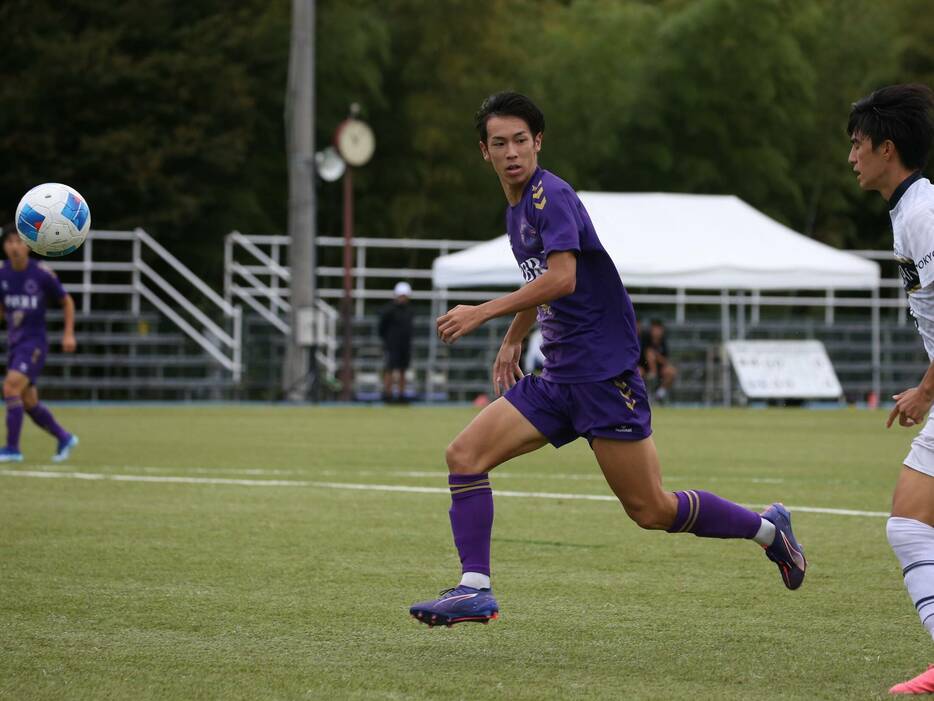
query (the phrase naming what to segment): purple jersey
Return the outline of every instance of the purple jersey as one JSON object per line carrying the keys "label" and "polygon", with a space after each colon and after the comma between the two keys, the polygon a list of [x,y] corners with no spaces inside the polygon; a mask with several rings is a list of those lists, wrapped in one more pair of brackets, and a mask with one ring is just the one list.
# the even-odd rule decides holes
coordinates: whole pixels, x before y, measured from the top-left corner
{"label": "purple jersey", "polygon": [[527,283],[543,274],[547,268],[547,256],[553,252],[574,251],[577,259],[575,292],[538,307],[537,317],[541,328],[543,341],[541,349],[545,358],[542,378],[557,383],[595,382],[612,378],[637,367],[640,352],[632,303],[622,283],[615,265],[600,242],[587,212],[573,189],[565,181],[539,167],[527,185],[519,203],[509,208],[506,215],[507,231],[513,253]]}
{"label": "purple jersey", "polygon": [[46,333],[45,314],[47,305],[50,300],[59,303],[64,299],[66,293],[57,276],[49,267],[30,258],[25,269],[21,271],[14,270],[9,261],[0,261],[0,291],[2,295],[3,312],[7,323],[8,337],[8,344],[10,348],[26,342],[46,345]]}

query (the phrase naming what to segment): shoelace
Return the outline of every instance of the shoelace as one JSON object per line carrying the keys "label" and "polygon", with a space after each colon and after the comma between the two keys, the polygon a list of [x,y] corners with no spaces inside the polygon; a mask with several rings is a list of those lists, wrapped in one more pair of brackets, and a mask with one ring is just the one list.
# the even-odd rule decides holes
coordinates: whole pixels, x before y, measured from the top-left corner
{"label": "shoelace", "polygon": [[448,594],[454,591],[457,587],[452,587],[440,591],[439,594],[440,597],[443,597]]}

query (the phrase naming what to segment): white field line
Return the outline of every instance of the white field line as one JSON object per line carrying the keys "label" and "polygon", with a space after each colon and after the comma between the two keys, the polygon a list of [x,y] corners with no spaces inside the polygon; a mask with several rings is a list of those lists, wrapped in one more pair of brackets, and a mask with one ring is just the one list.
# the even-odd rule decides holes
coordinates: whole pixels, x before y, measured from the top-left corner
{"label": "white field line", "polygon": [[[259,476],[264,475],[290,475],[299,474],[297,470],[285,469],[246,468],[241,469],[235,468],[187,466],[174,466],[170,467],[162,466],[114,465],[96,465],[96,470],[117,471],[132,470],[147,473],[159,473],[163,472],[176,473],[180,472],[196,474],[225,474]],[[65,465],[52,463],[48,464],[37,464],[36,468],[43,470],[68,472]]]}
{"label": "white field line", "polygon": [[[147,473],[184,473],[214,475],[218,474],[258,476],[269,475],[299,475],[311,473],[322,476],[346,476],[351,475],[359,477],[378,476],[425,478],[447,480],[448,472],[439,470],[357,470],[311,469],[307,470],[252,468],[235,468],[187,466],[98,465],[97,469],[112,472],[130,470]],[[602,484],[606,481],[604,476],[596,471],[592,474],[570,473],[543,473],[513,472],[496,470],[493,474],[496,479],[533,479],[563,481],[593,481]],[[784,478],[715,476],[705,477],[705,482],[747,482],[755,484],[781,484],[785,482]],[[37,469],[53,471],[66,471],[64,464],[36,464]],[[679,481],[690,478],[678,475],[665,474],[665,479],[669,481]]]}
{"label": "white field line", "polygon": [[[99,481],[243,486],[254,487],[307,487],[324,489],[411,493],[448,494],[449,490],[443,487],[428,487],[291,480],[259,480],[224,478],[143,475],[43,471],[33,470],[0,470],[0,476],[53,479],[58,478]],[[617,497],[609,495],[514,491],[496,489],[495,494],[499,497],[508,497],[615,502]],[[890,515],[885,512],[830,508],[786,505],[789,510],[807,513],[884,518]]]}

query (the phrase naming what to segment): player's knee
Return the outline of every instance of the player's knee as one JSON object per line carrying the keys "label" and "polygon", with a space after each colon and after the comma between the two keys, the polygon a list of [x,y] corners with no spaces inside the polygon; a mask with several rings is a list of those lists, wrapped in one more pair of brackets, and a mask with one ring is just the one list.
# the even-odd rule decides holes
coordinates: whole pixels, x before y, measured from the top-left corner
{"label": "player's knee", "polygon": [[888,518],[886,525],[886,533],[887,539],[891,547],[894,548],[901,542],[901,534],[897,522],[892,518]]}
{"label": "player's knee", "polygon": [[623,503],[624,508],[628,516],[641,528],[649,530],[659,530],[668,528],[670,525],[670,520],[664,510],[649,502],[640,502],[636,503]]}
{"label": "player's knee", "polygon": [[13,382],[8,378],[3,381],[3,393],[4,397],[10,397],[19,396],[23,393],[17,382]]}
{"label": "player's knee", "polygon": [[905,548],[913,548],[924,543],[930,532],[930,527],[914,519],[894,516],[887,519],[886,530],[887,540],[892,548],[898,551]]}
{"label": "player's knee", "polygon": [[475,451],[471,449],[469,445],[462,441],[455,439],[452,443],[448,445],[445,454],[446,462],[450,473],[455,474],[471,474],[483,471],[483,466],[478,464],[479,458]]}

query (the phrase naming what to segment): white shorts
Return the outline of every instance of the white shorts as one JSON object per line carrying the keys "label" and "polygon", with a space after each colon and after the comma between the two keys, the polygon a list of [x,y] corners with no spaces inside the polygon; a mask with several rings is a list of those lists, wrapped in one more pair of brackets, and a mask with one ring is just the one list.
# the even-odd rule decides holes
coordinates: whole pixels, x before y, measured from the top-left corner
{"label": "white shorts", "polygon": [[912,441],[911,449],[904,461],[905,466],[934,477],[934,423],[931,414],[922,430]]}

